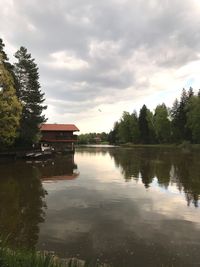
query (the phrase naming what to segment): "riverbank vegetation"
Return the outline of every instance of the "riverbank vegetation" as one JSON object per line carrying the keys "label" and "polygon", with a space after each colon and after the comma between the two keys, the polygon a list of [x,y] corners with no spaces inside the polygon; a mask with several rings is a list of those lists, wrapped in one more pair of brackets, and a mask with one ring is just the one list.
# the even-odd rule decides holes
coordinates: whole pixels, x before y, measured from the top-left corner
{"label": "riverbank vegetation", "polygon": [[39,80],[38,68],[34,60],[25,47],[21,47],[15,54],[16,62],[13,64],[10,63],[4,49],[4,44],[2,39],[0,39],[0,111],[1,109],[0,118],[0,149],[10,148],[11,146],[20,147],[29,147],[38,142],[40,135],[38,125],[46,121],[46,119],[42,113],[47,107],[43,105],[44,99],[44,95],[41,91]]}
{"label": "riverbank vegetation", "polygon": [[173,104],[172,108],[168,108],[164,103],[157,106],[154,112],[151,112],[145,104],[140,110],[139,116],[135,111],[131,114],[125,111],[119,121],[115,123],[113,128],[108,135],[108,141],[112,144],[180,144],[187,145],[191,143],[196,144],[200,144],[200,91],[196,95],[191,87],[188,91],[183,88],[180,100],[176,99]]}
{"label": "riverbank vegetation", "polygon": [[58,257],[52,253],[46,252],[41,252],[22,250],[13,250],[1,244],[0,247],[0,266],[3,267],[110,267],[110,265],[106,264],[102,264],[97,262],[95,263],[87,263],[86,261],[82,260],[76,258],[62,259]]}
{"label": "riverbank vegetation", "polygon": [[40,253],[24,251],[15,251],[8,248],[2,248],[1,246],[0,251],[0,266],[3,267],[25,267],[29,266],[30,267],[61,267],[61,264],[57,263],[56,262],[53,256],[49,255],[45,255],[45,253]]}

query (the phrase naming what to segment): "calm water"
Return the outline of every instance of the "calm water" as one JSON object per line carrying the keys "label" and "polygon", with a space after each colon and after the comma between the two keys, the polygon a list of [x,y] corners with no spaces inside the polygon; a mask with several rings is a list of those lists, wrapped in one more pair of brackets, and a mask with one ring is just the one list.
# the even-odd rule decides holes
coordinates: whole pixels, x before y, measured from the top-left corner
{"label": "calm water", "polygon": [[74,156],[59,157],[45,162],[27,162],[21,161],[6,163],[0,163],[0,231],[5,235],[9,234],[10,243],[14,246],[37,247],[38,249],[54,251],[62,257],[76,257],[86,260],[108,263],[115,267],[150,266],[200,266],[200,210],[199,206],[200,188],[200,152],[179,151],[172,149],[167,150],[155,149],[129,149],[93,147],[78,149]]}

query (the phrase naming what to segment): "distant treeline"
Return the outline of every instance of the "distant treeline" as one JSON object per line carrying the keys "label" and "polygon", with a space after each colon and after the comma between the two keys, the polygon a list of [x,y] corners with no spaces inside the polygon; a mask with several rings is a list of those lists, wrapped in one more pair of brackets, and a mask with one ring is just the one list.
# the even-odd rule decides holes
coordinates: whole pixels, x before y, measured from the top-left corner
{"label": "distant treeline", "polygon": [[0,149],[4,149],[13,146],[18,146],[27,147],[37,143],[40,138],[40,133],[38,125],[46,121],[46,118],[42,115],[42,111],[47,107],[43,105],[44,99],[44,95],[41,91],[39,81],[38,67],[25,47],[21,47],[15,54],[16,62],[13,64],[10,63],[4,49],[4,44],[1,38],[0,40]]}
{"label": "distant treeline", "polygon": [[78,143],[81,144],[97,144],[108,143],[108,136],[110,135],[104,132],[100,133],[94,133],[80,134],[78,137]]}
{"label": "distant treeline", "polygon": [[200,143],[200,91],[196,95],[191,87],[188,91],[183,88],[180,100],[175,100],[172,108],[168,108],[164,103],[157,106],[154,112],[151,112],[145,105],[140,109],[139,116],[135,111],[131,114],[128,112],[124,111],[120,120],[115,122],[113,130],[109,132],[108,139],[109,143],[116,144],[130,143],[137,144],[160,144],[189,142],[192,143]]}

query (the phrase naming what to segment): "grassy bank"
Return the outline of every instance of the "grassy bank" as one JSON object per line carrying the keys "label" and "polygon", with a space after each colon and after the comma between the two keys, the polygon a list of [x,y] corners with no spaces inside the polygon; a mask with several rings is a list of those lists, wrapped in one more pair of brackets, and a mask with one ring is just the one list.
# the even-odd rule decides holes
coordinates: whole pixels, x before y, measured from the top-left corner
{"label": "grassy bank", "polygon": [[183,142],[182,144],[138,144],[128,143],[119,145],[122,147],[133,148],[173,148],[180,149],[184,148],[191,149],[200,149],[200,144],[191,144],[187,142]]}
{"label": "grassy bank", "polygon": [[141,144],[125,143],[127,144],[123,144],[119,145],[122,147],[126,147],[141,148],[149,148],[147,147],[152,148],[177,148],[178,146],[179,145],[171,144]]}
{"label": "grassy bank", "polygon": [[1,244],[0,249],[0,266],[3,267],[109,267],[111,266],[107,264],[93,263],[88,263],[83,260],[77,259],[75,258],[61,259],[54,255],[47,252],[40,252],[21,250],[12,250],[7,247]]}
{"label": "grassy bank", "polygon": [[46,253],[41,253],[25,251],[19,251],[21,250],[15,251],[10,249],[6,247],[1,247],[0,250],[0,266],[3,267],[62,267],[61,263],[56,262],[56,260],[54,256],[45,254]]}

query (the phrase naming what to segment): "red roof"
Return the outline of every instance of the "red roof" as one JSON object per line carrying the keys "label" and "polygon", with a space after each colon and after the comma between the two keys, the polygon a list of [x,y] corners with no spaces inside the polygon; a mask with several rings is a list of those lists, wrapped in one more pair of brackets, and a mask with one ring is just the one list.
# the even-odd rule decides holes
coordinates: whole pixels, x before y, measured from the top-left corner
{"label": "red roof", "polygon": [[79,129],[73,124],[42,124],[40,128],[41,131],[79,131]]}

